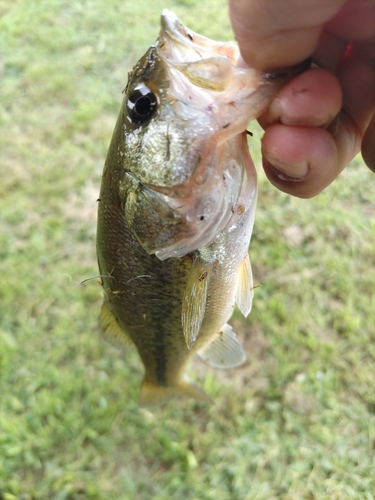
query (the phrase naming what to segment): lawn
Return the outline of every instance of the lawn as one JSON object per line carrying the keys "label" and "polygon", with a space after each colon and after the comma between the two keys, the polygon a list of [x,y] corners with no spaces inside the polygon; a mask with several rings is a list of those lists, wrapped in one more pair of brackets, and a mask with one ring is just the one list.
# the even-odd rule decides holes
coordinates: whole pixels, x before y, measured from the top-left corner
{"label": "lawn", "polygon": [[[192,29],[212,38],[227,40],[232,38],[224,0],[168,0],[162,5],[155,0],[105,0],[70,2],[59,0],[0,0],[0,269],[2,284],[0,291],[0,500],[167,500],[174,497],[189,500],[276,500],[375,499],[375,178],[358,156],[333,185],[312,200],[299,200],[278,192],[259,170],[259,202],[250,253],[256,285],[253,310],[247,321],[237,312],[231,321],[247,351],[248,361],[241,369],[219,372],[196,360],[190,367],[190,374],[216,402],[210,407],[191,400],[173,402],[152,412],[136,406],[143,369],[135,349],[122,353],[104,344],[98,336],[98,319],[102,298],[97,280],[81,281],[98,274],[95,251],[96,207],[103,163],[121,102],[128,71],[158,35],[160,7],[169,7]],[[260,166],[260,130],[252,123],[250,145],[256,165]]]}

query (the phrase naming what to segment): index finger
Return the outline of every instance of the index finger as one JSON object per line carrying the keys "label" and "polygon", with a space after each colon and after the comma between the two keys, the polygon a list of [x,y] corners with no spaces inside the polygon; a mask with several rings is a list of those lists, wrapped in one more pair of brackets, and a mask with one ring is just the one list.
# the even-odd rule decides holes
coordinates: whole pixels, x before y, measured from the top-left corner
{"label": "index finger", "polygon": [[306,0],[302,2],[298,0],[229,0],[229,13],[232,25],[243,59],[247,65],[262,71],[284,67],[291,66],[311,56],[316,47],[324,24],[329,20],[339,11],[345,0]]}

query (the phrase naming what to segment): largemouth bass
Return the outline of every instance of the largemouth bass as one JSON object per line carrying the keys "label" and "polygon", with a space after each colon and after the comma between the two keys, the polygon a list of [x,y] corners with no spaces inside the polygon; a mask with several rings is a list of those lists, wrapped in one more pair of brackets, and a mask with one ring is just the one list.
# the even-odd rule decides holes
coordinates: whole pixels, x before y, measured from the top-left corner
{"label": "largemouth bass", "polygon": [[161,17],[161,31],[156,41],[130,72],[122,106],[109,149],[103,173],[98,209],[97,252],[105,298],[100,317],[102,336],[117,346],[135,345],[146,369],[139,400],[141,405],[162,403],[175,396],[186,395],[207,402],[211,399],[185,376],[186,365],[196,353],[214,367],[227,368],[239,366],[247,358],[231,327],[227,324],[236,303],[245,316],[250,312],[253,294],[252,277],[248,249],[253,226],[256,201],[256,172],[248,151],[246,133],[247,122],[263,112],[281,85],[295,74],[296,70],[262,75],[253,70],[235,67],[239,54],[236,44],[215,42],[193,32],[184,26],[171,11],[164,10]]}

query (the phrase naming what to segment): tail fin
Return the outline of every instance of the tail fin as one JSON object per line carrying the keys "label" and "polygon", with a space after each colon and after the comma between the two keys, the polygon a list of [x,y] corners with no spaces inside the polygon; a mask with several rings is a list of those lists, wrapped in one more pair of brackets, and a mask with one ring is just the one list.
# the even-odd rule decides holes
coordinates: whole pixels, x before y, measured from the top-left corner
{"label": "tail fin", "polygon": [[139,406],[150,406],[161,405],[174,398],[182,396],[185,397],[190,397],[206,403],[212,404],[213,400],[207,396],[203,390],[189,379],[186,377],[176,385],[170,386],[158,386],[151,383],[146,380],[143,381],[139,400]]}

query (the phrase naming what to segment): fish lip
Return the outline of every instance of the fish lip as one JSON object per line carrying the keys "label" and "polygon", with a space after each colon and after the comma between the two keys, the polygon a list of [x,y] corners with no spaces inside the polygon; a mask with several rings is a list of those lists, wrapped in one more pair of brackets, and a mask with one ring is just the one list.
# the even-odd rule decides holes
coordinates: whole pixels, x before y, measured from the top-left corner
{"label": "fish lip", "polygon": [[[221,42],[213,40],[197,33],[185,26],[179,19],[174,12],[167,9],[163,9],[161,15],[160,24],[161,22],[161,30],[159,36],[165,34],[172,40],[180,45],[191,48],[196,60],[198,55],[200,59],[204,59],[205,57],[211,57],[213,52],[214,52],[217,57],[221,55],[222,56],[230,59],[231,63],[235,65],[239,56],[239,48],[234,42],[230,41]],[[197,45],[199,48],[199,54],[197,51]]]}
{"label": "fish lip", "polygon": [[165,8],[162,10],[160,24],[161,22],[161,29],[163,30],[174,38],[176,38],[176,31],[181,34],[181,27],[185,31],[187,36],[187,29],[183,24],[178,18],[176,14],[168,9]]}
{"label": "fish lip", "polygon": [[195,37],[206,38],[189,29],[182,23],[174,12],[167,9],[163,9],[161,15],[160,23],[161,25],[161,32],[166,34],[175,41],[192,46],[196,45]]}

